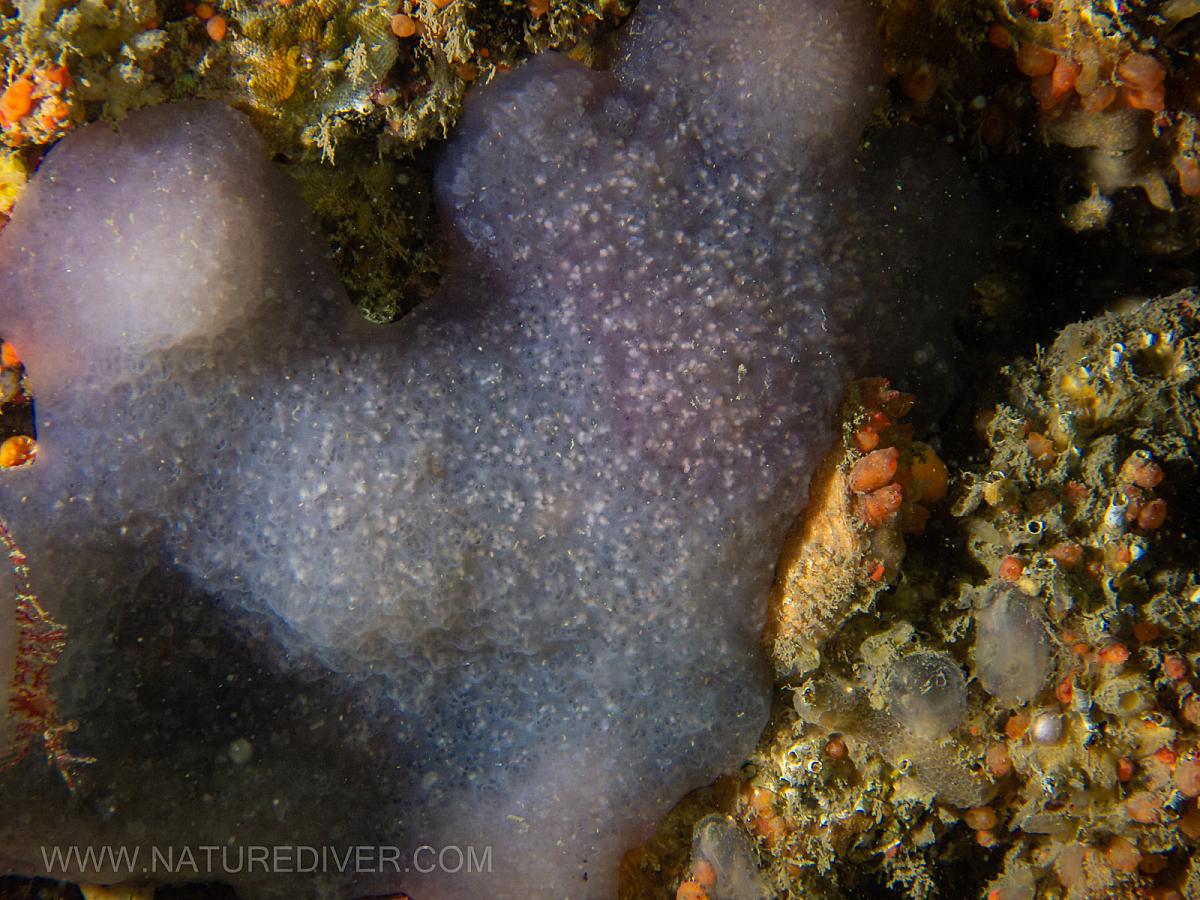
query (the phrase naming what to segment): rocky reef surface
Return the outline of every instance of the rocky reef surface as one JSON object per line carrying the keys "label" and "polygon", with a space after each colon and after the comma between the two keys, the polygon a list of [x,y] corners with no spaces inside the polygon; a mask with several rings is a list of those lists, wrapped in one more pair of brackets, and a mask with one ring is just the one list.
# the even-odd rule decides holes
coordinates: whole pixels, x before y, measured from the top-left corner
{"label": "rocky reef surface", "polygon": [[[873,380],[856,384],[845,409],[842,441],[814,480],[812,498],[781,560],[768,639],[782,692],[762,743],[742,772],[679,806],[658,840],[630,859],[627,896],[838,897],[896,890],[918,897],[977,896],[997,900],[1040,897],[1194,897],[1200,890],[1195,848],[1200,838],[1200,707],[1195,605],[1200,598],[1193,496],[1200,417],[1200,324],[1195,290],[1153,299],[1131,298],[1109,313],[1069,326],[1032,360],[1017,360],[999,375],[1003,399],[974,416],[975,450],[956,457],[947,469],[901,420],[914,399]],[[718,865],[710,836],[722,832],[722,846],[752,846],[759,854]],[[655,866],[680,872],[679,883],[659,892],[644,878]],[[695,820],[691,845],[665,835]],[[956,447],[948,431],[938,440],[944,454]]]}
{"label": "rocky reef surface", "polygon": [[[854,159],[878,71],[872,18],[865,5],[775,0],[750,5],[735,36],[710,29],[721,4],[665,1],[640,5],[609,72],[591,71],[561,56],[543,56],[478,92],[435,176],[452,266],[432,300],[389,329],[372,329],[351,311],[299,204],[245,119],[217,103],[166,104],[130,115],[115,132],[102,124],[75,130],[47,156],[0,237],[0,329],[20,355],[38,406],[38,459],[5,475],[0,500],[42,606],[43,661],[62,652],[50,687],[18,685],[10,699],[17,753],[46,743],[52,768],[34,751],[0,776],[4,865],[28,875],[46,871],[39,846],[98,843],[132,846],[361,845],[490,847],[491,872],[309,872],[299,890],[411,890],[424,899],[486,892],[495,896],[612,896],[620,858],[683,793],[740,761],[754,747],[770,707],[770,673],[759,640],[777,554],[818,461],[834,437],[834,414],[850,377],[881,369],[936,390],[947,383],[950,310],[963,301],[978,217],[952,155],[903,133],[879,141],[868,164]],[[295,893],[299,876],[215,873],[249,893]],[[23,647],[33,626],[20,624],[5,637]],[[67,871],[93,881],[125,873]]]}

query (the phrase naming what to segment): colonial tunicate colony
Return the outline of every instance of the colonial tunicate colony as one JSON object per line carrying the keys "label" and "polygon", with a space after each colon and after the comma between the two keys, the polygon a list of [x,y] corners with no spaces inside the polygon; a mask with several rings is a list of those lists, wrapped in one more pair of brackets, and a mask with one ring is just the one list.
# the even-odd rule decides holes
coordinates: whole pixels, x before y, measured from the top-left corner
{"label": "colonial tunicate colony", "polygon": [[[940,236],[958,201],[944,179],[934,194],[902,142],[863,167],[854,157],[875,77],[872,16],[861,4],[767,0],[741,7],[735,32],[710,27],[723,4],[645,0],[631,22],[612,71],[594,71],[549,54],[494,82],[474,99],[436,174],[452,265],[437,296],[396,326],[376,330],[356,320],[312,239],[297,201],[240,115],[216,104],[166,105],[72,133],[48,156],[0,239],[0,332],[20,350],[38,401],[40,458],[0,484],[0,510],[29,554],[39,595],[74,635],[60,675],[62,715],[81,721],[73,742],[95,758],[74,802],[51,776],[29,778],[35,759],[0,778],[2,853],[15,871],[40,871],[35,848],[46,843],[356,844],[491,846],[492,896],[611,896],[619,858],[682,793],[739,761],[753,746],[767,714],[770,678],[758,643],[773,566],[849,376],[867,370],[917,374],[939,366],[957,266]],[[404,875],[357,875],[353,888],[420,889],[420,897],[463,896],[479,874]],[[920,721],[953,728],[957,699],[932,704],[914,687]],[[223,875],[245,891],[290,891],[296,883],[243,872]],[[918,677],[962,678],[931,657]]]}

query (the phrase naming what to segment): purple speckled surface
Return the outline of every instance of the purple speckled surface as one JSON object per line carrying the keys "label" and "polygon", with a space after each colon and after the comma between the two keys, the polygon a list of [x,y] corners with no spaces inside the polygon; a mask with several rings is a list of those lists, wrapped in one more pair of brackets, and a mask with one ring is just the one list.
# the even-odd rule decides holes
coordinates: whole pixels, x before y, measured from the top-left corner
{"label": "purple speckled surface", "polygon": [[[612,897],[618,860],[683,793],[735,765],[753,746],[766,717],[771,687],[757,639],[779,542],[830,439],[830,416],[851,373],[935,371],[946,350],[949,248],[928,239],[956,198],[925,196],[909,162],[863,178],[853,158],[878,69],[868,9],[824,0],[772,0],[740,6],[737,31],[710,28],[717,2],[645,2],[633,18],[613,72],[590,72],[555,54],[539,58],[477,92],[436,176],[452,254],[439,295],[395,327],[375,329],[354,321],[292,198],[237,113],[205,104],[157,108],[130,116],[116,136],[101,125],[80,129],[50,155],[0,239],[0,331],[18,346],[37,393],[42,454],[36,466],[0,482],[0,509],[31,556],[38,591],[75,635],[59,680],[63,710],[82,724],[72,743],[97,758],[76,801],[32,760],[0,777],[0,802],[24,812],[0,824],[8,865],[31,874],[46,840],[249,844],[385,842],[491,846],[491,875],[323,875],[314,881],[339,893],[403,887],[419,896]],[[228,875],[249,894],[313,890],[314,876]]]}

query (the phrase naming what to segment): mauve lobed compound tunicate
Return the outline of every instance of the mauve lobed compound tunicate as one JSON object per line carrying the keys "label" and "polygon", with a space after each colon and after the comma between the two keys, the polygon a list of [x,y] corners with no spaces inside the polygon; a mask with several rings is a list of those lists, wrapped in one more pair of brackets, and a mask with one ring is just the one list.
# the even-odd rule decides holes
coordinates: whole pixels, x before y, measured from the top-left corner
{"label": "mauve lobed compound tunicate", "polygon": [[38,759],[0,776],[0,864],[32,875],[43,870],[36,848],[47,843],[396,845],[491,848],[491,873],[449,872],[199,873],[192,877],[233,882],[244,895],[407,890],[419,897],[613,896],[619,860],[683,794],[737,764],[756,742],[771,696],[759,635],[777,551],[831,436],[831,416],[851,375],[945,376],[948,327],[971,228],[953,248],[943,238],[961,205],[951,155],[904,139],[885,141],[871,162],[854,158],[879,72],[869,7],[829,0],[764,0],[739,6],[736,28],[712,28],[729,10],[712,0],[644,0],[630,22],[611,71],[593,71],[549,53],[477,92],[436,170],[437,193],[450,251],[440,292],[396,326],[375,329],[355,320],[294,193],[241,115],[213,103],[170,104],[76,131],[50,153],[0,238],[0,332],[20,350],[38,401],[40,459],[2,479],[0,509],[31,558],[36,589],[72,636],[58,679],[62,715],[80,721],[72,745],[96,758],[73,801]]}

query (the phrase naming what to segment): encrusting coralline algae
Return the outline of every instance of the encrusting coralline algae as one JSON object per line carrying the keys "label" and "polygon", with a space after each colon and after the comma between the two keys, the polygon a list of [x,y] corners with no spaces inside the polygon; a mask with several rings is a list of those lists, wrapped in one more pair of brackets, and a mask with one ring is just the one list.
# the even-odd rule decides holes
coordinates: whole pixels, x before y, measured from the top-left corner
{"label": "encrusting coralline algae", "polygon": [[[717,3],[643,2],[610,73],[545,55],[479,92],[436,175],[455,265],[432,301],[388,331],[356,321],[311,242],[295,203],[239,116],[214,104],[167,105],[133,114],[115,135],[105,125],[80,128],[48,156],[0,239],[0,329],[20,352],[38,401],[40,458],[0,486],[0,507],[31,560],[36,590],[73,635],[59,679],[61,715],[80,721],[72,745],[94,757],[74,801],[51,778],[28,778],[33,762],[0,777],[3,851],[16,871],[41,872],[36,845],[95,839],[132,844],[394,843],[490,847],[492,896],[611,896],[619,857],[677,797],[742,759],[767,717],[770,676],[757,639],[783,533],[827,444],[846,379],[862,371],[916,372],[939,363],[949,320],[941,291],[955,285],[962,250],[940,240],[960,203],[946,160],[930,151],[940,186],[930,193],[910,153],[863,177],[852,159],[875,77],[871,14],[859,4],[772,1],[748,5],[735,35],[710,30]],[[322,873],[326,883],[458,897],[479,887],[469,872],[411,876]],[[296,881],[218,872],[244,891],[292,892]]]}

